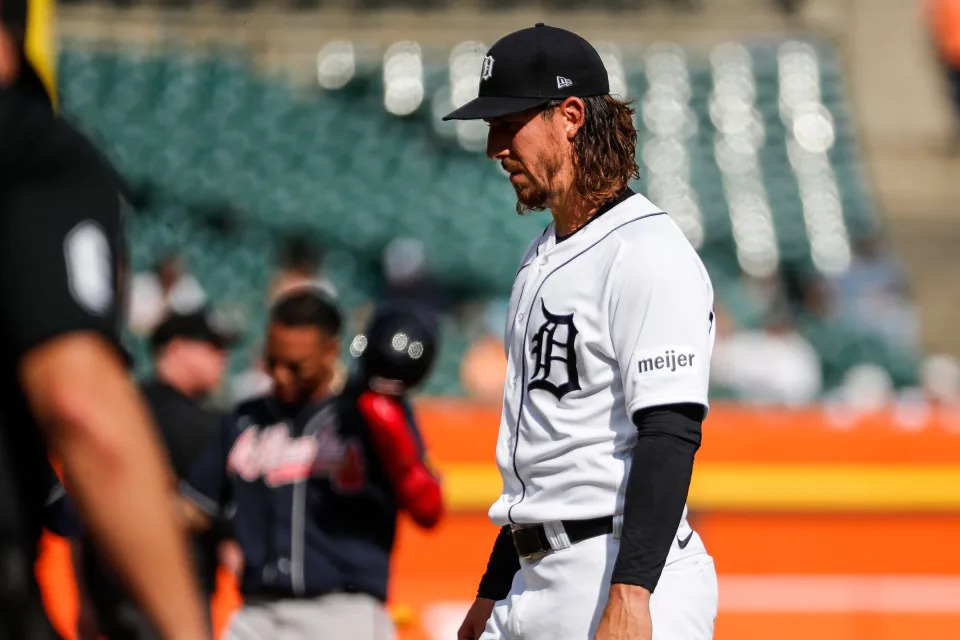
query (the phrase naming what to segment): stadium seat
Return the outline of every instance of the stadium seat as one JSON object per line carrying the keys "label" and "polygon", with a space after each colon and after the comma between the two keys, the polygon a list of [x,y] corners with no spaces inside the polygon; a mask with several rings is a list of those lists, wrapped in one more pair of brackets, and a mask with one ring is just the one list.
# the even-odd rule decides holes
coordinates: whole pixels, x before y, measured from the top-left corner
{"label": "stadium seat", "polygon": [[[244,53],[226,48],[212,55],[118,53],[71,41],[60,54],[62,110],[101,143],[133,186],[150,188],[151,201],[129,226],[134,268],[142,269],[173,246],[181,249],[215,302],[239,304],[249,312],[250,323],[245,344],[252,345],[265,313],[265,296],[277,238],[293,230],[310,236],[328,250],[327,269],[346,309],[359,308],[378,295],[380,251],[392,238],[405,235],[423,241],[437,283],[478,296],[502,296],[510,287],[518,258],[529,241],[550,220],[546,214],[515,217],[514,196],[498,167],[478,154],[458,148],[436,125],[428,108],[402,119],[385,112],[380,70],[362,72],[341,91],[303,90],[257,72]],[[781,259],[786,267],[809,267],[811,259],[797,175],[787,150],[793,132],[781,113],[778,57],[781,41],[748,43],[755,107],[763,122],[764,138],[756,162],[770,206]],[[737,292],[739,275],[724,182],[716,157],[717,130],[710,113],[714,76],[709,61],[690,55],[684,63],[689,81],[689,107],[696,119],[696,129],[682,141],[689,169],[683,176],[695,193],[704,230],[701,253],[724,297],[743,305],[746,298]],[[842,203],[844,221],[851,238],[873,232],[878,224],[857,152],[854,129],[836,56],[830,46],[814,43],[821,101],[833,118],[835,140],[827,155]],[[868,357],[900,369],[899,379],[909,379],[910,362],[864,347],[863,339],[811,321],[804,326],[809,338],[829,353],[825,367],[829,380],[835,382],[852,360]],[[426,387],[430,393],[459,393],[458,361],[470,338],[448,318],[437,370]],[[651,82],[643,66],[627,66],[627,89],[640,109]],[[204,226],[202,211],[212,203],[229,211],[235,231],[222,233]],[[446,68],[429,65],[424,72],[427,100],[449,82]],[[756,322],[756,311],[734,309],[746,324]],[[651,136],[638,113],[641,141]],[[644,190],[650,169],[642,166],[644,176],[636,188]]]}

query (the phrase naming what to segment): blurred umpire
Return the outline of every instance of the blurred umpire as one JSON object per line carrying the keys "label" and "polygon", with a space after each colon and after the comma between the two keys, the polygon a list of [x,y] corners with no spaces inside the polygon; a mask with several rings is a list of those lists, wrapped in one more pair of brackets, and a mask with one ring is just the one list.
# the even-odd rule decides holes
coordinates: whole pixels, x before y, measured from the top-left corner
{"label": "blurred umpire", "polygon": [[[207,409],[202,404],[220,388],[226,367],[228,347],[234,342],[234,336],[216,323],[208,312],[198,311],[187,314],[171,314],[155,330],[150,340],[154,363],[154,376],[141,385],[141,390],[163,439],[177,479],[183,479],[198,456],[216,437],[223,416]],[[84,599],[78,632],[79,640],[95,640],[102,636],[112,640],[151,640],[159,637],[154,628],[127,595],[87,537],[81,543],[80,584]],[[202,591],[208,599],[214,593],[217,564],[217,548],[223,528],[216,527],[193,537],[192,557]]]}
{"label": "blurred umpire", "polygon": [[385,640],[393,637],[393,625],[384,606],[398,510],[406,510],[421,527],[435,526],[443,512],[439,482],[423,462],[423,447],[402,394],[425,377],[434,356],[435,332],[426,320],[398,309],[385,309],[376,314],[367,331],[354,340],[351,351],[358,356],[353,376],[342,393],[331,397],[330,384],[339,350],[340,313],[319,289],[299,289],[284,295],[272,307],[267,338],[267,365],[275,386],[271,394],[239,405],[224,424],[218,443],[202,456],[183,491],[197,506],[195,517],[199,526],[227,509],[235,511],[233,527],[245,559],[241,585],[245,605],[232,619],[226,636],[231,639],[312,640],[318,638]]}
{"label": "blurred umpire", "polygon": [[0,638],[17,640],[56,637],[43,611],[33,570],[49,478],[47,447],[60,460],[67,484],[92,535],[167,638],[192,640],[204,637],[204,626],[183,537],[171,519],[166,470],[157,436],[128,373],[118,344],[122,200],[119,181],[103,158],[84,137],[54,115],[49,97],[23,46],[29,39],[27,0],[4,0],[0,5],[0,267]]}

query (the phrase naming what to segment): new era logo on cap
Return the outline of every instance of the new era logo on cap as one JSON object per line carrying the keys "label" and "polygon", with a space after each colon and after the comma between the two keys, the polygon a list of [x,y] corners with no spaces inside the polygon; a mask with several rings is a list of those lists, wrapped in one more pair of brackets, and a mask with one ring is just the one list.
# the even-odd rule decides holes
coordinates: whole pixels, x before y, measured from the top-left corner
{"label": "new era logo on cap", "polygon": [[[478,97],[443,118],[468,120],[495,118],[544,106],[551,100],[574,96],[581,97],[604,95],[610,92],[607,72],[597,51],[583,38],[569,31],[540,23],[533,27],[520,30],[503,37],[492,46],[485,56],[481,67]],[[496,59],[496,74],[492,73]]]}

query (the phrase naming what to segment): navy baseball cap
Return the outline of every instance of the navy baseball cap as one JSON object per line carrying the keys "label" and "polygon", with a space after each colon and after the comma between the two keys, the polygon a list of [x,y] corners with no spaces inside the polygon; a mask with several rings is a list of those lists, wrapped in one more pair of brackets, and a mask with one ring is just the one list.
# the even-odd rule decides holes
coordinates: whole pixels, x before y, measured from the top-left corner
{"label": "navy baseball cap", "polygon": [[569,31],[539,23],[533,27],[520,30],[501,38],[490,49],[482,62],[478,97],[445,116],[443,120],[469,120],[499,117],[543,106],[551,100],[574,96],[583,97],[609,94],[608,75],[599,54],[588,41]]}
{"label": "navy baseball cap", "polygon": [[194,341],[208,343],[219,349],[226,349],[235,343],[238,335],[228,330],[220,327],[207,311],[199,310],[194,312],[184,314],[172,313],[166,317],[154,331],[150,339],[151,348],[155,351],[177,338]]}

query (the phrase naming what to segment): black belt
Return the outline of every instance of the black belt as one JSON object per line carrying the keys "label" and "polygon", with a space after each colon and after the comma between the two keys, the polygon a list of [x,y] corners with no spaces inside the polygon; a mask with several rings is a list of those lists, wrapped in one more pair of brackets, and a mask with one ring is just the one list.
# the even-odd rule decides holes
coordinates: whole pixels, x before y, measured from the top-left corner
{"label": "black belt", "polygon": [[[553,550],[550,544],[543,523],[537,524],[527,524],[511,525],[511,532],[514,544],[519,556],[526,559],[541,557]],[[614,529],[612,516],[607,516],[586,520],[566,520],[561,522],[571,544],[595,537],[612,533]]]}

